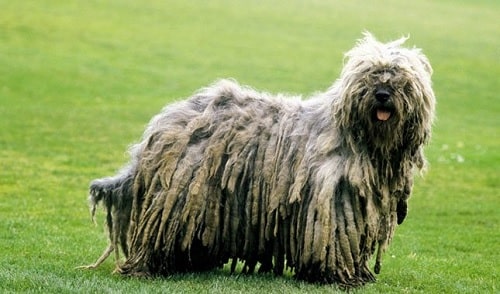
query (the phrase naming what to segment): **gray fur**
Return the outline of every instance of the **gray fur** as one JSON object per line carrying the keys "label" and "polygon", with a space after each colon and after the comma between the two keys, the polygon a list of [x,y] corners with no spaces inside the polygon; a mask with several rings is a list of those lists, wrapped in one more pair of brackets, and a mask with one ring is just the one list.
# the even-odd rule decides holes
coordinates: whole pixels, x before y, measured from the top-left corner
{"label": "gray fur", "polygon": [[[120,245],[126,256],[125,262],[118,265],[118,271],[124,275],[166,275],[177,272],[208,270],[222,266],[230,260],[245,262],[243,272],[251,273],[260,262],[260,271],[281,274],[286,266],[292,270],[298,279],[314,282],[336,283],[348,287],[376,280],[368,267],[368,262],[376,250],[375,272],[379,273],[382,254],[392,238],[395,228],[405,217],[414,172],[425,167],[422,147],[430,138],[435,103],[430,78],[432,70],[425,56],[417,49],[402,48],[405,38],[384,45],[368,34],[346,56],[347,60],[340,78],[326,92],[304,101],[299,97],[289,97],[258,92],[229,80],[223,80],[198,92],[189,99],[167,106],[151,120],[140,142],[131,148],[131,162],[116,177],[93,181],[91,188],[91,203],[93,207],[102,200],[108,212],[111,247],[116,249]],[[389,101],[381,107],[373,95],[381,85],[391,90]],[[379,107],[392,110],[388,121],[378,121],[373,117]]]}

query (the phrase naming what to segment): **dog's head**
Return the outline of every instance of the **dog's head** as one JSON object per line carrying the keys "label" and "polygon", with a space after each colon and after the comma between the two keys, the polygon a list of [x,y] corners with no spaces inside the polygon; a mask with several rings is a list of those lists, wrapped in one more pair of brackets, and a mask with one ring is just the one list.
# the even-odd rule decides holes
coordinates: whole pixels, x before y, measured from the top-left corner
{"label": "dog's head", "polygon": [[370,151],[380,151],[384,153],[394,152],[395,149],[414,149],[413,153],[430,138],[431,127],[434,114],[435,99],[431,84],[432,69],[426,57],[417,48],[409,49],[400,46],[408,39],[404,38],[388,43],[380,43],[371,35],[365,32],[365,38],[361,39],[355,47],[346,53],[347,60],[341,74],[341,78],[337,83],[340,98],[334,102],[334,114],[341,129],[347,136],[351,136],[351,143],[366,145]]}

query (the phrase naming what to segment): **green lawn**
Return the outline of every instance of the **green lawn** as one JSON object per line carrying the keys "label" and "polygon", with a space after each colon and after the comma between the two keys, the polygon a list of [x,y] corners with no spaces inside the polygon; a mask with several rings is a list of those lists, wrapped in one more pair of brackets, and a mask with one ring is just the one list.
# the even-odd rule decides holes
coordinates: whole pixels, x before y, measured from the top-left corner
{"label": "green lawn", "polygon": [[125,151],[128,145],[139,139],[147,121],[167,103],[188,96],[197,89],[223,77],[232,77],[255,88],[269,91],[308,94],[326,89],[337,78],[342,66],[343,53],[350,49],[365,28],[384,41],[410,34],[409,44],[424,48],[435,69],[434,82],[438,105],[433,140],[426,150],[431,167],[425,176],[417,179],[407,220],[397,231],[376,283],[360,289],[358,293],[498,293],[500,253],[500,140],[498,132],[500,125],[500,37],[500,1],[378,1],[375,5],[368,1],[285,0],[279,1],[194,1],[126,0],[94,1],[10,1],[0,1],[0,292],[117,293],[135,292],[178,293],[331,293],[336,287],[300,283],[288,276],[276,278],[269,275],[239,276],[224,270],[202,274],[176,275],[165,279],[147,280],[125,279],[112,274],[112,257],[95,271],[74,270],[75,266],[92,263],[107,245],[103,212],[98,213],[98,226],[92,226],[87,205],[87,188],[90,180],[112,174],[128,160]]}

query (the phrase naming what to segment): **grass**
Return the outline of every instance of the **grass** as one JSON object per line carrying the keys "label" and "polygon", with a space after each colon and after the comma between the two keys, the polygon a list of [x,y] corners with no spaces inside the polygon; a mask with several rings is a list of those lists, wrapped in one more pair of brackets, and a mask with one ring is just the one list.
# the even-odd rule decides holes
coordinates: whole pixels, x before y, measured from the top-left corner
{"label": "grass", "polygon": [[300,283],[287,276],[279,278],[265,275],[243,276],[231,275],[225,270],[201,274],[176,275],[164,279],[148,280],[125,279],[111,274],[113,264],[111,259],[96,271],[78,271],[73,267],[95,261],[107,244],[103,214],[99,214],[99,226],[92,226],[86,202],[87,186],[91,179],[113,174],[126,160],[126,146],[139,138],[147,121],[167,103],[187,96],[197,89],[221,77],[233,77],[246,84],[273,92],[310,93],[327,88],[338,75],[342,64],[342,53],[351,48],[364,29],[370,30],[384,41],[411,33],[410,43],[423,48],[435,68],[434,82],[438,103],[438,116],[432,142],[426,149],[431,168],[425,177],[417,179],[408,219],[397,231],[377,282],[360,289],[358,293],[494,293],[499,291],[500,231],[499,173],[500,159],[498,80],[500,75],[498,3],[494,1],[420,1],[413,3],[385,0],[376,4],[359,1],[239,1],[83,1],[0,1],[0,205],[0,292],[86,293],[90,292],[205,293],[265,292],[272,293],[331,293],[336,287]]}

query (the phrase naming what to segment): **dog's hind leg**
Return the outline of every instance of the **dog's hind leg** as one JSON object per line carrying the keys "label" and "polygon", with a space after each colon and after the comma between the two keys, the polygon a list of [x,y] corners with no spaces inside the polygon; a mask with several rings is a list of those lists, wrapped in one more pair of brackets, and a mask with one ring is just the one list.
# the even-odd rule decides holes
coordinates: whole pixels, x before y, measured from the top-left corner
{"label": "dog's hind leg", "polygon": [[102,201],[107,213],[106,220],[109,236],[109,244],[103,253],[95,263],[87,266],[77,267],[84,269],[95,269],[106,260],[113,251],[115,251],[115,261],[117,268],[119,264],[119,247],[120,245],[126,257],[128,255],[127,232],[130,219],[130,214],[132,202],[132,197],[131,193],[132,187],[132,172],[122,172],[115,176],[92,181],[89,188],[89,199],[92,218],[93,222],[97,205]]}
{"label": "dog's hind leg", "polygon": [[114,248],[113,244],[110,244],[105,250],[95,263],[91,264],[92,265],[80,266],[76,267],[76,269],[95,269],[103,263],[109,256],[114,250]]}

